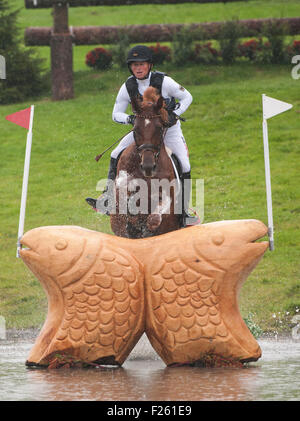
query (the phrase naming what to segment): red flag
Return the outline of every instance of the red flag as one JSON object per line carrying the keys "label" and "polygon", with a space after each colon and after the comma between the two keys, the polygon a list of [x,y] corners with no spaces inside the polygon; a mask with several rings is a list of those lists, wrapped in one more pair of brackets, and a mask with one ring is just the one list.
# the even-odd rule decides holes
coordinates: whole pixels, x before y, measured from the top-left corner
{"label": "red flag", "polygon": [[28,130],[29,130],[30,121],[31,107],[28,108],[9,115],[5,117],[6,119],[7,120],[25,128]]}

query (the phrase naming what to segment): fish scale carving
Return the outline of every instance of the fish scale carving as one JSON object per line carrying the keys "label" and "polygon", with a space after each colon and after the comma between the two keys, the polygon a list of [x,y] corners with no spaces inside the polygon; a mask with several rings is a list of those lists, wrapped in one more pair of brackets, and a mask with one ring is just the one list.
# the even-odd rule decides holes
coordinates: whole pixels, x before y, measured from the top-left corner
{"label": "fish scale carving", "polygon": [[28,358],[27,364],[47,365],[54,355],[61,352],[67,353],[86,362],[122,364],[145,331],[154,348],[167,365],[175,363],[195,362],[207,354],[215,354],[244,361],[257,360],[261,354],[260,348],[240,316],[237,299],[240,286],[268,248],[268,242],[255,243],[255,240],[265,235],[268,229],[261,221],[253,220],[216,222],[188,228],[155,237],[138,240],[126,239],[71,226],[45,227],[37,228],[26,233],[22,239],[22,244],[30,248],[21,250],[22,259],[39,279],[48,293],[49,309],[45,324]]}
{"label": "fish scale carving", "polygon": [[69,341],[74,349],[87,344],[99,345],[103,350],[104,356],[117,355],[126,347],[139,317],[139,311],[142,312],[139,276],[130,264],[129,260],[114,251],[99,254],[100,264],[96,265],[94,272],[80,282],[64,288],[63,293],[65,300],[66,316],[56,338],[59,342]]}
{"label": "fish scale carving", "polygon": [[[151,276],[152,291],[151,296],[151,310],[154,315],[154,331],[157,332],[156,339],[159,340],[163,347],[169,347],[171,352],[178,345],[181,349],[184,344],[188,344],[192,341],[203,339],[208,340],[216,337],[220,340],[226,340],[230,334],[223,321],[220,312],[219,304],[220,298],[218,294],[219,288],[218,283],[223,282],[221,277],[217,280],[204,275],[200,272],[196,272],[188,266],[180,258],[172,259],[166,256],[160,270],[153,273]],[[177,255],[180,254],[177,250]]]}
{"label": "fish scale carving", "polygon": [[[127,356],[144,330],[144,309],[143,278],[140,264],[127,252],[117,248],[111,249],[101,247],[99,251],[95,256],[85,253],[83,258],[91,258],[92,264],[87,266],[86,273],[77,280],[69,282],[65,275],[70,269],[59,274],[56,281],[61,292],[63,305],[63,314],[56,333],[40,359],[39,365],[47,364],[55,354],[61,351],[67,352],[85,361],[101,362],[108,359],[111,364],[121,364]],[[62,288],[59,283],[59,279],[64,279]],[[95,250],[99,249],[96,244]]]}

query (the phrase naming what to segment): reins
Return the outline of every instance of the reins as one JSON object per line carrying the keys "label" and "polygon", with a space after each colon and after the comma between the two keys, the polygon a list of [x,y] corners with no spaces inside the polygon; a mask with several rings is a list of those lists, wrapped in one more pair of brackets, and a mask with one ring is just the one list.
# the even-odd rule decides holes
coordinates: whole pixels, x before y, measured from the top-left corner
{"label": "reins", "polygon": [[[167,130],[166,126],[163,131],[162,137],[161,141],[159,145],[145,144],[140,145],[140,146],[136,145],[138,153],[144,150],[150,150],[159,154]],[[118,143],[126,136],[131,132],[133,132],[135,143],[136,143],[135,133],[134,128],[131,130],[116,141],[114,142],[106,149],[101,153],[94,158],[98,162],[106,152],[110,150],[112,147]],[[141,118],[150,120],[156,118],[162,118],[160,114],[146,115],[137,114],[134,116]]]}
{"label": "reins", "polygon": [[[135,133],[134,132],[134,129],[131,130],[116,141],[114,142],[106,149],[100,154],[95,157],[95,160],[98,162],[106,152],[110,150],[112,147],[118,143],[126,136],[131,132]],[[138,117],[146,119],[152,119],[157,117],[161,117],[160,114],[156,115],[145,116],[137,114],[136,117]],[[155,148],[155,146],[153,145],[147,145],[152,147],[149,149]],[[160,144],[160,146],[159,149],[161,146]],[[143,146],[142,144],[141,146]],[[164,139],[164,136],[163,137]]]}
{"label": "reins", "polygon": [[146,119],[151,119],[159,117],[161,118],[161,115],[160,114],[154,115],[146,115],[136,114],[136,117],[138,117]]}

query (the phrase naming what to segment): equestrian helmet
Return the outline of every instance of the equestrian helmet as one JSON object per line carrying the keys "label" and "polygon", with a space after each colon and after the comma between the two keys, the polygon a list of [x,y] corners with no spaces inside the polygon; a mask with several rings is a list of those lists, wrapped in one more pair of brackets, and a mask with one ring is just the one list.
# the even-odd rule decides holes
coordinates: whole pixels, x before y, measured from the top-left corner
{"label": "equestrian helmet", "polygon": [[130,50],[127,57],[127,64],[131,64],[133,62],[147,62],[151,63],[153,62],[152,53],[151,49],[146,46],[142,45],[137,45]]}

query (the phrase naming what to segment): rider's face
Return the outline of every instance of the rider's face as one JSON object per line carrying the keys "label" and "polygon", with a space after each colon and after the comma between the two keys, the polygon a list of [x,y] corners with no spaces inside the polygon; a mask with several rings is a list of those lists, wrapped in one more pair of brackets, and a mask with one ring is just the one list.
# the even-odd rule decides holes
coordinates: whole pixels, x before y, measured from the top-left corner
{"label": "rider's face", "polygon": [[147,62],[133,62],[131,65],[131,69],[134,75],[137,79],[141,79],[145,78],[148,74],[150,70],[151,66],[151,64]]}

